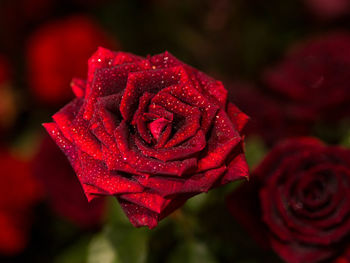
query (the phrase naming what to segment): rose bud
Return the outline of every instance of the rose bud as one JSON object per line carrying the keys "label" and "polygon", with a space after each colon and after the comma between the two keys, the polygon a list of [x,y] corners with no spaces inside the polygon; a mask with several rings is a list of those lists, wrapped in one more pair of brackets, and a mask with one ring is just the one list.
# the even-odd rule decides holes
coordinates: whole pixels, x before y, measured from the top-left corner
{"label": "rose bud", "polygon": [[346,249],[349,244],[350,232],[350,150],[334,146],[326,146],[317,139],[305,137],[287,140],[276,146],[266,157],[253,173],[251,177],[251,184],[245,184],[228,197],[228,206],[233,215],[253,236],[259,243],[270,246],[285,261],[291,263],[311,263],[329,261],[341,255],[345,255]]}
{"label": "rose bud", "polygon": [[27,47],[27,57],[28,79],[30,88],[37,100],[48,105],[57,105],[66,102],[74,96],[69,86],[72,76],[83,77],[87,69],[86,65],[86,61],[99,45],[104,45],[108,47],[115,47],[116,45],[98,25],[91,19],[84,16],[72,16],[45,25],[40,28],[30,37]]}
{"label": "rose bud", "polygon": [[340,119],[344,117],[349,117],[350,87],[350,35],[345,33],[334,33],[308,42],[297,46],[289,52],[284,61],[274,68],[265,72],[264,80],[268,87],[275,92],[293,106],[296,118],[306,114],[315,121],[323,120],[332,121]]}
{"label": "rose bud", "polygon": [[93,200],[90,204],[86,199],[79,182],[77,179],[73,170],[67,159],[51,139],[47,136],[42,141],[39,149],[33,161],[33,170],[34,174],[38,179],[46,192],[48,201],[52,209],[59,215],[80,227],[92,227],[101,224],[103,219],[105,204],[104,200],[100,199]]}
{"label": "rose bud", "polygon": [[234,105],[227,102],[227,92],[222,83],[183,63],[167,52],[145,58],[123,52],[113,52],[101,47],[90,59],[87,80],[75,79],[72,83],[72,88],[77,97],[53,116],[54,123],[44,124],[45,128],[67,156],[76,172],[88,199],[91,200],[99,196],[112,195],[116,197],[133,225],[155,227],[159,221],[184,204],[186,200],[195,195],[235,180],[248,177],[248,170],[242,147],[242,139],[240,132],[248,117]]}
{"label": "rose bud", "polygon": [[25,248],[32,219],[32,209],[35,204],[41,197],[41,193],[40,188],[30,172],[30,167],[29,162],[18,159],[17,157],[10,154],[7,150],[1,149],[0,152],[0,175],[1,179],[0,190],[0,254],[8,256],[21,252]]}

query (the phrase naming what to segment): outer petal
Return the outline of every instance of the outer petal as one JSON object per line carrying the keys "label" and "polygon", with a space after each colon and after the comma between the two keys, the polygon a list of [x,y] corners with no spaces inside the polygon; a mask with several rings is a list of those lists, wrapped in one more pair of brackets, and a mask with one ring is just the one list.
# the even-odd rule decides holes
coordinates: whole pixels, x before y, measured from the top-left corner
{"label": "outer petal", "polygon": [[241,132],[249,120],[249,117],[240,110],[234,104],[230,103],[228,103],[227,109],[228,115],[230,118],[236,129],[240,132]]}
{"label": "outer petal", "polygon": [[329,259],[330,256],[335,252],[333,248],[329,247],[324,247],[320,248],[314,247],[309,247],[295,243],[296,244],[284,244],[277,240],[271,239],[271,244],[274,249],[280,256],[284,260],[289,263],[294,263],[315,262],[319,262],[323,260]]}
{"label": "outer petal", "polygon": [[204,173],[194,175],[188,179],[158,177],[148,177],[150,178],[142,177],[138,178],[138,181],[144,186],[152,189],[157,192],[161,195],[165,197],[169,197],[187,193],[197,193],[206,192],[210,190],[214,186],[216,182],[225,171],[227,167],[220,167],[220,168],[207,171]]}
{"label": "outer petal", "polygon": [[148,226],[151,229],[157,226],[159,218],[158,214],[149,210],[148,209],[119,198],[118,199],[118,200],[125,213],[129,219],[132,224],[136,227]]}
{"label": "outer petal", "polygon": [[241,140],[240,136],[234,128],[226,113],[222,110],[220,110],[217,115],[212,129],[211,136],[208,143],[207,151],[203,158],[199,160],[198,167],[198,171],[203,171],[221,166],[234,148]]}

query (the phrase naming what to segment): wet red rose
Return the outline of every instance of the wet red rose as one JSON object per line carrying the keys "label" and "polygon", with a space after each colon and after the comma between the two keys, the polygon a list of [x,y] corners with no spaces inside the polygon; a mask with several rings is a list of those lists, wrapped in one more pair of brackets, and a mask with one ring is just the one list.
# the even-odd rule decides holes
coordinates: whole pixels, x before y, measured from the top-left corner
{"label": "wet red rose", "polygon": [[350,9],[350,1],[348,0],[305,0],[306,4],[315,15],[321,18],[325,19],[329,19],[338,17],[349,13]]}
{"label": "wet red rose", "polygon": [[97,199],[89,203],[86,198],[72,168],[67,159],[55,144],[49,137],[45,137],[42,142],[40,148],[33,161],[33,170],[34,174],[42,184],[43,188],[46,192],[47,198],[52,208],[57,214],[81,227],[89,227],[98,225],[102,222],[104,214],[105,203],[103,199]]}
{"label": "wet red rose", "polygon": [[247,116],[232,104],[227,102],[227,92],[221,83],[180,61],[167,52],[145,58],[122,52],[114,52],[101,48],[89,59],[89,68],[87,80],[74,79],[72,87],[77,97],[53,116],[54,123],[44,124],[47,131],[66,154],[75,170],[89,200],[101,195],[112,195],[116,196],[129,219],[136,226],[155,227],[160,220],[182,205],[188,198],[217,186],[248,176],[248,169],[242,149],[242,139],[239,132],[247,121]]}
{"label": "wet red rose", "polygon": [[236,219],[240,222],[252,233],[254,238],[261,242],[268,237],[271,246],[287,263],[318,262],[333,259],[344,252],[349,243],[350,233],[350,190],[350,151],[339,147],[331,146],[326,146],[316,139],[310,138],[289,139],[274,148],[252,174],[252,185],[245,184],[228,198],[229,208]]}
{"label": "wet red rose", "polygon": [[27,241],[31,220],[31,211],[34,204],[38,201],[41,196],[40,188],[30,172],[30,167],[29,162],[23,161],[12,155],[4,149],[0,149],[0,175],[1,179],[0,190],[0,254],[9,255],[18,253],[25,248]]}
{"label": "wet red rose", "polygon": [[346,33],[334,33],[308,42],[295,47],[289,52],[284,61],[273,69],[266,72],[264,78],[268,88],[276,92],[288,103],[292,104],[294,108],[309,116],[313,116],[314,121],[323,120],[335,120],[349,115],[348,103],[350,102],[350,35]]}
{"label": "wet red rose", "polygon": [[95,51],[98,46],[103,45],[109,47],[115,47],[113,40],[109,38],[105,32],[90,18],[83,16],[74,16],[62,19],[45,25],[38,29],[29,39],[27,49],[27,57],[28,79],[30,88],[36,98],[41,102],[55,105],[66,102],[74,96],[69,86],[72,76],[81,77],[85,77],[87,69],[87,60],[91,54]]}

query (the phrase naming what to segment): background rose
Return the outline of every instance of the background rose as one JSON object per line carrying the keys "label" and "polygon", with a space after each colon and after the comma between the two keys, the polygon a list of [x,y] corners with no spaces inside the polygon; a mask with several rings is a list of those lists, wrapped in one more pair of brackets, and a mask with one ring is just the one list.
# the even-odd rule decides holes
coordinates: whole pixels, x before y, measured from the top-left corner
{"label": "background rose", "polygon": [[295,118],[297,119],[307,115],[315,121],[325,120],[330,121],[338,120],[345,117],[349,117],[349,113],[348,104],[350,100],[350,41],[350,35],[347,33],[334,33],[310,41],[292,48],[284,60],[274,68],[266,71],[264,75],[264,80],[268,88],[276,92],[283,100],[292,105],[295,110]]}
{"label": "background rose", "polygon": [[41,102],[53,105],[59,105],[66,102],[74,96],[69,86],[72,76],[80,77],[84,77],[87,70],[86,62],[90,55],[101,45],[108,47],[115,47],[116,43],[98,26],[94,20],[86,16],[81,16],[77,15],[57,20],[44,25],[31,35],[28,42],[27,49],[28,77],[30,88],[37,100]]}
{"label": "background rose", "polygon": [[21,160],[9,153],[7,149],[0,149],[0,176],[1,180],[0,189],[0,254],[11,255],[20,252],[25,248],[28,238],[28,234],[32,220],[32,211],[33,207],[41,197],[41,191],[36,181],[31,175],[29,162]]}
{"label": "background rose", "polygon": [[252,176],[253,185],[245,185],[229,197],[228,201],[229,207],[234,216],[253,233],[255,239],[263,243],[267,235],[273,248],[286,262],[317,262],[327,259],[334,258],[338,255],[344,253],[345,249],[348,244],[350,235],[349,209],[349,188],[350,172],[349,167],[350,151],[339,147],[327,147],[317,140],[312,138],[301,138],[288,140],[280,144],[271,151],[257,168]]}
{"label": "background rose", "polygon": [[306,4],[314,14],[321,18],[328,19],[335,18],[349,13],[350,9],[350,1],[348,0],[305,0]]}
{"label": "background rose", "polygon": [[39,149],[32,163],[34,174],[45,190],[50,207],[59,215],[74,223],[80,227],[92,227],[101,224],[105,210],[105,203],[103,199],[94,200],[89,203],[84,195],[80,185],[71,166],[64,155],[48,136],[45,136],[42,141]]}
{"label": "background rose", "polygon": [[55,123],[45,124],[45,127],[68,157],[80,180],[87,196],[90,200],[99,195],[115,195],[132,223],[136,226],[156,227],[158,221],[183,204],[188,198],[217,186],[248,176],[247,167],[241,145],[242,141],[239,132],[248,118],[232,104],[226,102],[227,92],[221,83],[190,67],[166,52],[146,59],[130,54],[121,52],[117,53],[101,48],[90,58],[87,82],[80,80],[73,81],[73,90],[78,97],[53,116]]}
{"label": "background rose", "polygon": [[6,140],[5,141],[5,137],[9,131],[15,120],[18,110],[16,106],[16,98],[15,93],[12,86],[12,68],[8,60],[4,55],[0,54],[0,144],[4,144]]}
{"label": "background rose", "polygon": [[259,136],[263,138],[267,145],[273,145],[286,138],[293,136],[301,136],[311,133],[310,117],[312,121],[313,116],[308,116],[308,112],[300,112],[298,108],[295,108],[279,98],[268,92],[264,92],[252,84],[236,82],[228,85],[229,95],[230,100],[238,106],[243,111],[249,115],[250,119],[244,129],[244,134],[248,135]]}

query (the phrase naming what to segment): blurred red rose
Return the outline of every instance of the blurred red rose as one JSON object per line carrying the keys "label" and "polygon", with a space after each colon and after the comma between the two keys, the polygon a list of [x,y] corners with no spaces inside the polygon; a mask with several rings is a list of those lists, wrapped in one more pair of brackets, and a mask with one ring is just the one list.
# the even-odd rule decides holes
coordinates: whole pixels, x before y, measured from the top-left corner
{"label": "blurred red rose", "polygon": [[28,78],[30,89],[38,100],[44,103],[56,105],[65,102],[73,97],[69,84],[73,76],[78,77],[85,77],[87,69],[87,60],[97,47],[101,45],[109,47],[115,47],[116,45],[112,39],[90,18],[83,16],[74,16],[62,19],[45,25],[38,29],[29,39],[27,49],[27,58]]}
{"label": "blurred red rose", "polygon": [[293,136],[294,137],[300,135],[308,135],[310,132],[310,121],[307,113],[301,112],[297,112],[299,108],[293,108],[293,105],[289,105],[280,99],[267,92],[262,92],[252,84],[235,82],[227,85],[229,93],[230,100],[236,104],[241,109],[250,116],[250,120],[244,129],[244,133],[248,135],[254,135],[261,136],[268,145],[272,145],[283,139]]}
{"label": "blurred red rose", "polygon": [[4,83],[9,81],[11,78],[11,68],[5,56],[0,54],[0,85]]}
{"label": "blurred red rose", "polygon": [[346,255],[346,248],[350,242],[350,150],[332,146],[325,146],[319,140],[312,138],[299,138],[288,140],[276,146],[256,169],[252,175],[250,184],[245,184],[231,195],[228,199],[228,206],[234,216],[253,236],[261,244],[268,245],[266,239],[270,240],[270,245],[286,262],[293,263],[316,262],[333,259],[340,254]]}
{"label": "blurred red rose", "polygon": [[265,72],[264,79],[267,87],[274,91],[295,109],[295,119],[301,118],[305,114],[315,121],[323,120],[332,121],[340,119],[344,117],[349,117],[350,108],[348,106],[350,99],[350,34],[344,33],[333,33],[297,46],[290,51],[282,63],[272,69]]}
{"label": "blurred red rose", "polygon": [[167,52],[145,58],[123,52],[114,52],[101,47],[89,60],[88,80],[75,79],[72,87],[77,97],[53,116],[54,122],[44,125],[48,132],[67,156],[74,168],[88,198],[92,199],[104,195],[116,196],[132,224],[138,227],[142,226],[155,227],[159,221],[184,204],[190,197],[236,180],[248,177],[248,169],[242,147],[243,140],[240,133],[248,118],[234,104],[227,102],[227,92],[222,83],[187,65]]}
{"label": "blurred red rose", "polygon": [[41,196],[41,190],[36,181],[30,172],[30,163],[19,159],[2,148],[0,151],[0,175],[1,179],[0,190],[0,254],[9,255],[21,252],[26,246],[28,233],[31,223],[31,218],[33,205],[38,201]]}
{"label": "blurred red rose", "polygon": [[83,227],[90,227],[98,225],[102,223],[105,210],[105,200],[101,199],[95,200],[89,203],[87,200],[71,166],[66,158],[49,136],[46,136],[42,141],[40,148],[33,162],[33,168],[34,174],[42,184],[43,188],[46,192],[48,200],[53,210],[59,215],[77,225]]}
{"label": "blurred red rose", "polygon": [[340,256],[333,262],[336,263],[350,263],[350,246],[346,249],[345,253],[342,253],[344,254]]}
{"label": "blurred red rose", "polygon": [[329,19],[338,17],[349,13],[350,9],[350,1],[348,0],[305,0],[306,4],[315,15],[321,18],[325,19]]}
{"label": "blurred red rose", "polygon": [[23,47],[23,38],[27,33],[28,29],[36,23],[42,20],[50,15],[54,9],[54,0],[4,0],[0,2],[0,29],[1,42],[6,48],[6,50],[17,51],[18,53],[18,49]]}

